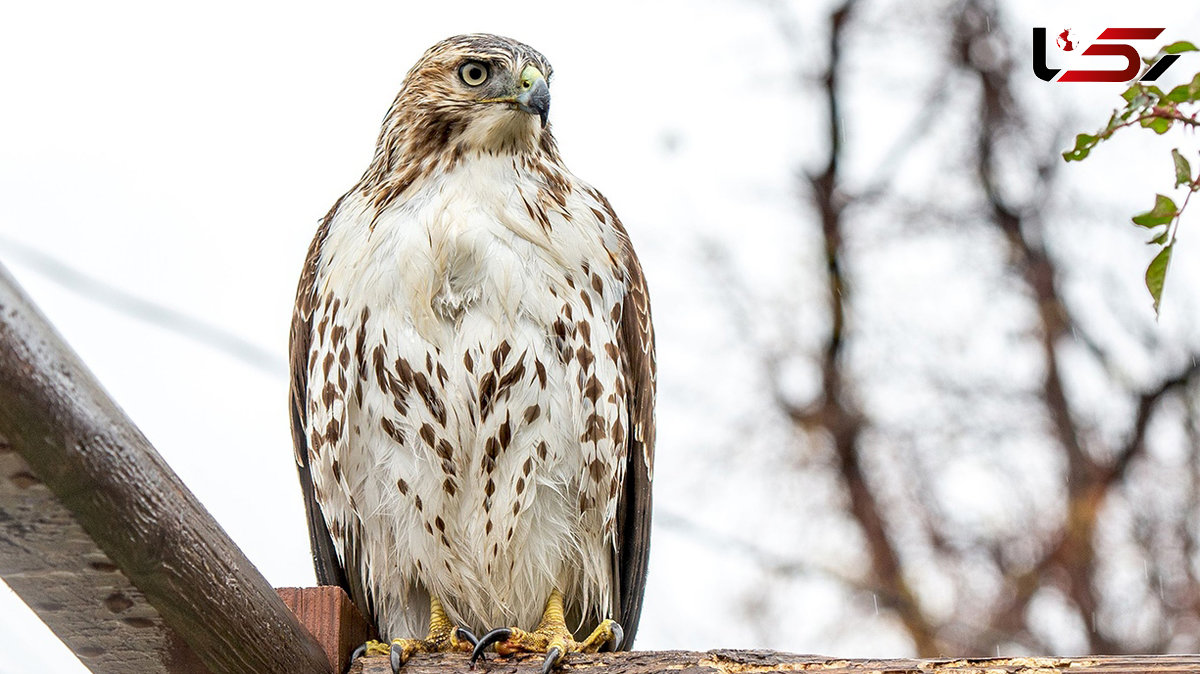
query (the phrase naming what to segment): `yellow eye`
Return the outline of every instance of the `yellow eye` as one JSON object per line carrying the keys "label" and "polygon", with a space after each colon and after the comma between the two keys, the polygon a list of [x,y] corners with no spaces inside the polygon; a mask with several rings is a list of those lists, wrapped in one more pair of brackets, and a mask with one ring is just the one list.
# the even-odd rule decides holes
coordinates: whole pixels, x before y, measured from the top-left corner
{"label": "yellow eye", "polygon": [[480,85],[486,81],[489,75],[487,66],[479,62],[468,62],[460,67],[459,72],[460,77],[464,83],[472,87]]}

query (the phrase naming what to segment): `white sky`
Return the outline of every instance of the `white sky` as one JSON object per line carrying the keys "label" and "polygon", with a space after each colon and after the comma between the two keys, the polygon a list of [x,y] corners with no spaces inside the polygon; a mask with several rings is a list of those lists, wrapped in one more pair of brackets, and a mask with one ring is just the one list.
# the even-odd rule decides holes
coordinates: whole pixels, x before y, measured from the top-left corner
{"label": "white sky", "polygon": [[[638,245],[651,285],[659,330],[662,397],[657,503],[665,512],[687,512],[698,486],[691,449],[712,434],[688,412],[693,401],[712,403],[691,374],[717,357],[697,335],[713,329],[717,311],[692,295],[695,236],[745,227],[743,247],[731,249],[733,257],[761,256],[764,277],[784,276],[786,262],[772,258],[770,234],[746,225],[788,214],[794,162],[822,148],[805,133],[784,46],[765,12],[755,2],[444,3],[417,10],[409,3],[244,3],[219,0],[202,4],[45,2],[10,3],[0,20],[0,258],[190,488],[275,586],[314,584],[289,436],[284,365],[288,323],[299,265],[318,220],[365,168],[383,115],[408,68],[427,46],[450,34],[488,30],[524,40],[544,52],[555,66],[553,122],[567,165],[608,194]],[[683,535],[658,531],[639,645],[642,649],[765,645],[721,611],[742,595],[738,582],[756,569],[737,556],[722,556]],[[165,304],[238,336],[269,354],[258,368],[170,331],[136,320],[55,284],[21,253],[26,247],[45,252],[116,289]],[[0,592],[0,672],[77,670],[81,668],[10,593]],[[1086,16],[1088,25],[1190,25],[1191,33],[1164,36],[1200,38],[1198,11],[1181,1],[1168,8],[1098,6],[1081,0],[1047,7],[1021,2],[1015,15],[1029,25],[1058,26]],[[875,640],[856,653],[905,655],[903,641]],[[801,637],[769,646],[829,651],[830,644]],[[1112,106],[1110,93],[1087,94],[1104,101],[1084,129],[1100,124]],[[731,507],[728,530],[749,513]],[[815,40],[821,27],[807,24],[802,37]]]}

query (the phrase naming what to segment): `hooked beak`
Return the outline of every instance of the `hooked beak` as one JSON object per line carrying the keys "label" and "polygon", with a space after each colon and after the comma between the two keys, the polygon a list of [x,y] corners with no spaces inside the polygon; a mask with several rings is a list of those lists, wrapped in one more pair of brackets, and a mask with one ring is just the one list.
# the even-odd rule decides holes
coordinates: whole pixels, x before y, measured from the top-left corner
{"label": "hooked beak", "polygon": [[521,110],[528,113],[538,115],[543,128],[547,126],[550,101],[549,87],[544,76],[534,65],[527,65],[522,71],[518,83],[518,93],[515,100]]}

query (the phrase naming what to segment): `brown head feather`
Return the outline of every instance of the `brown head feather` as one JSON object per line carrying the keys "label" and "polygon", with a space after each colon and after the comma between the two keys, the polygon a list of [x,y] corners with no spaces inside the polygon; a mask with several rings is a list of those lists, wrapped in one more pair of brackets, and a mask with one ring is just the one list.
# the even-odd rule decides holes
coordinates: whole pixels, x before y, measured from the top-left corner
{"label": "brown head feather", "polygon": [[[553,68],[540,52],[516,40],[489,34],[468,34],[445,39],[427,50],[407,75],[384,121],[372,163],[358,186],[372,197],[378,211],[401,196],[416,182],[438,169],[447,170],[468,153],[513,154],[539,154],[552,163],[559,163],[557,151],[549,126],[540,126],[536,116],[517,110],[512,103],[490,100],[513,94],[518,78],[527,64],[535,67],[549,80]],[[471,61],[487,65],[490,78],[483,84],[472,88],[460,79],[460,68]]]}

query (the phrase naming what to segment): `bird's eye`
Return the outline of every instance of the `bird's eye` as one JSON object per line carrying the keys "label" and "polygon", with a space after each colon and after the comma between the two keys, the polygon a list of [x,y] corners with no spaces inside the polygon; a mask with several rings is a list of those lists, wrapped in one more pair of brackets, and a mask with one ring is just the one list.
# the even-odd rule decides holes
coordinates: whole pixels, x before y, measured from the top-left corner
{"label": "bird's eye", "polygon": [[480,85],[486,81],[489,75],[487,66],[478,62],[468,62],[460,67],[459,72],[460,77],[464,83],[472,87]]}

